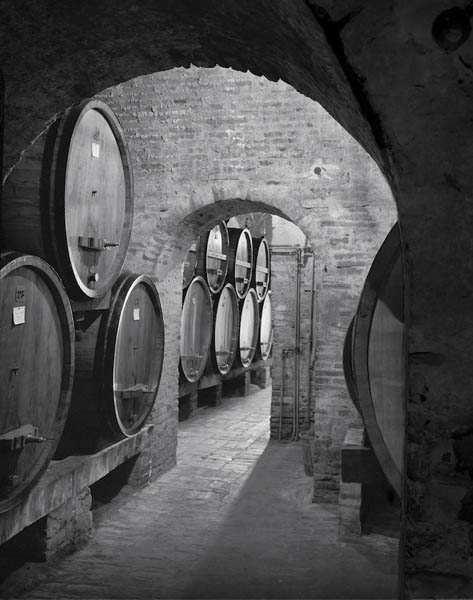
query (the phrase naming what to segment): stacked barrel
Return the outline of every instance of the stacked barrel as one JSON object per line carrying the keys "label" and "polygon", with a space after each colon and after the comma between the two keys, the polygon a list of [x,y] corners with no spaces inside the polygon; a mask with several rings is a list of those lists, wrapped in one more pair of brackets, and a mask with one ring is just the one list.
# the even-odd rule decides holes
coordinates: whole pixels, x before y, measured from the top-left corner
{"label": "stacked barrel", "polygon": [[404,308],[404,281],[399,228],[396,224],[386,238],[374,260],[362,291],[358,308],[346,336],[344,352],[344,369],[347,386],[355,405],[362,416],[370,445],[387,479],[396,493],[400,497],[402,484],[405,418],[405,343]]}
{"label": "stacked barrel", "polygon": [[19,502],[35,483],[59,447],[58,456],[91,449],[137,432],[150,413],[158,389],[163,355],[164,331],[159,295],[152,280],[145,276],[128,273],[121,274],[131,234],[133,214],[133,180],[129,155],[123,132],[115,115],[107,105],[98,100],[84,102],[63,114],[25,155],[4,186],[1,219],[3,245],[10,250],[0,256],[1,306],[0,385],[7,392],[0,405],[0,512]]}
{"label": "stacked barrel", "polygon": [[270,262],[269,246],[265,238],[254,239],[247,228],[229,228],[221,221],[191,246],[183,269],[183,307],[181,325],[181,348],[180,371],[185,380],[193,383],[199,381],[204,374],[228,375],[233,367],[248,369],[255,358],[266,360],[269,356],[272,343],[271,308],[269,292]]}

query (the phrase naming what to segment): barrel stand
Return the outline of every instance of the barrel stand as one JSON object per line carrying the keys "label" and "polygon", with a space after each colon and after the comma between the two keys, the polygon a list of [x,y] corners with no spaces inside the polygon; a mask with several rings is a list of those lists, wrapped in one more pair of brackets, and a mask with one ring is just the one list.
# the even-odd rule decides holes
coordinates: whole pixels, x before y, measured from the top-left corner
{"label": "barrel stand", "polygon": [[268,379],[270,379],[269,374],[269,366],[266,365],[261,367],[251,370],[251,374],[250,377],[251,383],[257,385],[261,389],[265,389],[267,386]]}
{"label": "barrel stand", "polygon": [[24,501],[7,512],[0,514],[0,563],[4,564],[4,556],[11,560],[15,559],[25,561],[42,562],[59,553],[65,552],[85,542],[92,534],[92,509],[97,491],[115,486],[120,481],[134,488],[141,488],[151,481],[151,464],[150,445],[152,441],[153,425],[148,425],[135,435],[124,439],[92,455],[74,456],[58,461],[52,461],[36,486]]}

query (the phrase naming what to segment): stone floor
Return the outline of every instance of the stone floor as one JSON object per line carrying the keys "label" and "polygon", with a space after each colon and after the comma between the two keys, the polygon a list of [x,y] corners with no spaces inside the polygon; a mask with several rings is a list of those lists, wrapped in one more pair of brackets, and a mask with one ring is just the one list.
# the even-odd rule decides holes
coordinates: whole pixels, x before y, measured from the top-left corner
{"label": "stone floor", "polygon": [[[312,503],[312,479],[305,475],[300,444],[268,441],[270,389],[260,390],[252,385],[252,393],[245,398],[226,398],[222,406],[200,410],[195,416],[179,425],[178,465],[145,489],[119,496],[96,511],[94,537],[87,545],[71,556],[45,564],[27,564],[6,581],[9,594],[2,597],[80,599],[235,598],[351,598],[396,598],[396,547],[384,538],[357,541],[350,543],[338,541],[338,506]],[[34,587],[20,593],[21,583],[33,579],[36,583]]]}

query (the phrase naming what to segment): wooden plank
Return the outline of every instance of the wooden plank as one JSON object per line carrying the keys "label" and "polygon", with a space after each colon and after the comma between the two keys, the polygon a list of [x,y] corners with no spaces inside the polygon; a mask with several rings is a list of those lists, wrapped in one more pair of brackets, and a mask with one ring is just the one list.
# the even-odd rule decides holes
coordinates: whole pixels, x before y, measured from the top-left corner
{"label": "wooden plank", "polygon": [[148,425],[135,435],[120,441],[92,455],[82,456],[73,456],[61,461],[53,461],[25,501],[8,512],[2,514],[0,521],[0,544],[2,544],[28,526],[60,506],[73,497],[86,487],[99,480],[125,461],[139,453],[149,446],[154,425]]}
{"label": "wooden plank", "polygon": [[351,447],[343,447],[341,451],[342,473],[342,482],[347,483],[368,483],[372,484],[381,483],[385,483],[386,480],[378,461],[371,448],[367,448],[362,446],[353,446]]}
{"label": "wooden plank", "polygon": [[210,374],[202,376],[198,383],[198,389],[204,389],[218,385],[221,383],[222,377],[219,372],[215,374]]}

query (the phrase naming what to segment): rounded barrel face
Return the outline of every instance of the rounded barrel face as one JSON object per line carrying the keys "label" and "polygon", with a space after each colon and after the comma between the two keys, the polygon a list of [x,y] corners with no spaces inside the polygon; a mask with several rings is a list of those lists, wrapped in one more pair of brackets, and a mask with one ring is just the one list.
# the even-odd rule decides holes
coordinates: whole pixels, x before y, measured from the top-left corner
{"label": "rounded barrel face", "polygon": [[240,232],[242,233],[238,236],[235,254],[234,269],[234,274],[235,288],[237,295],[240,299],[244,298],[248,292],[251,283],[253,255],[252,246],[252,239],[249,231],[245,229]]}
{"label": "rounded barrel face", "polygon": [[240,321],[239,344],[239,350],[240,360],[243,367],[248,367],[254,358],[258,336],[259,322],[259,316],[258,305],[255,291],[251,288],[244,300],[241,308]]}
{"label": "rounded barrel face", "polygon": [[2,458],[0,465],[0,510],[12,506],[34,482],[46,467],[58,442],[66,419],[70,398],[73,370],[73,325],[71,312],[60,282],[47,265],[41,271],[41,260],[34,256],[34,264],[24,264],[10,270],[2,269],[0,279],[0,386],[2,392],[2,400],[0,404],[0,451]]}
{"label": "rounded barrel face", "polygon": [[352,362],[354,389],[369,439],[383,471],[396,492],[400,495],[402,486],[403,460],[405,428],[405,337],[404,314],[404,281],[399,229],[397,224],[391,231],[384,242],[374,260],[363,289],[353,327],[352,338]]}
{"label": "rounded barrel face", "polygon": [[263,238],[262,238],[252,245],[257,249],[253,273],[253,283],[257,296],[258,302],[262,302],[266,297],[269,289],[270,271],[270,260],[269,247],[267,241]]}
{"label": "rounded barrel face", "polygon": [[385,444],[398,470],[402,472],[404,432],[405,357],[404,348],[404,324],[403,311],[397,310],[403,299],[403,280],[401,256],[399,252],[398,257],[381,292],[375,306],[371,326],[368,351],[368,365],[372,404],[378,427],[382,431]]}
{"label": "rounded barrel face", "polygon": [[131,225],[129,217],[131,195],[126,159],[123,148],[123,141],[118,136],[117,128],[113,127],[110,114],[104,114],[102,110],[93,106],[84,108],[78,118],[70,138],[64,181],[64,209],[65,231],[70,264],[78,287],[86,296],[93,297],[103,295],[113,284],[121,268],[128,243]]}
{"label": "rounded barrel face", "polygon": [[205,271],[209,289],[214,293],[218,293],[222,288],[224,284],[227,272],[228,262],[228,235],[226,227],[224,223],[219,223],[209,231],[206,244],[205,267]]}
{"label": "rounded barrel face", "polygon": [[195,241],[191,246],[186,256],[183,266],[183,279],[182,284],[183,290],[189,285],[193,278],[194,278],[197,264],[197,257],[199,242]]}
{"label": "rounded barrel face", "polygon": [[116,333],[113,368],[114,417],[119,428],[125,436],[133,435],[143,426],[153,407],[157,393],[161,376],[164,352],[164,324],[159,298],[152,282],[146,278],[132,287],[123,303]]}
{"label": "rounded barrel face", "polygon": [[260,332],[259,341],[261,358],[264,360],[268,359],[271,351],[273,340],[272,315],[271,304],[271,299],[268,294],[263,301],[260,320]]}
{"label": "rounded barrel face", "polygon": [[238,342],[238,321],[239,317],[237,300],[235,292],[231,285],[227,284],[223,289],[220,295],[215,315],[214,334],[214,346],[215,360],[218,371],[222,374],[226,374],[229,372],[234,360]]}
{"label": "rounded barrel face", "polygon": [[212,335],[212,303],[209,290],[206,283],[202,277],[196,277],[188,287],[182,308],[180,348],[180,359],[182,372],[188,381],[195,382],[200,378],[206,366]]}
{"label": "rounded barrel face", "polygon": [[355,316],[350,323],[345,337],[343,349],[343,366],[345,381],[351,398],[359,413],[360,410],[359,403],[356,390],[353,373],[352,357],[353,335],[353,331],[355,320]]}

